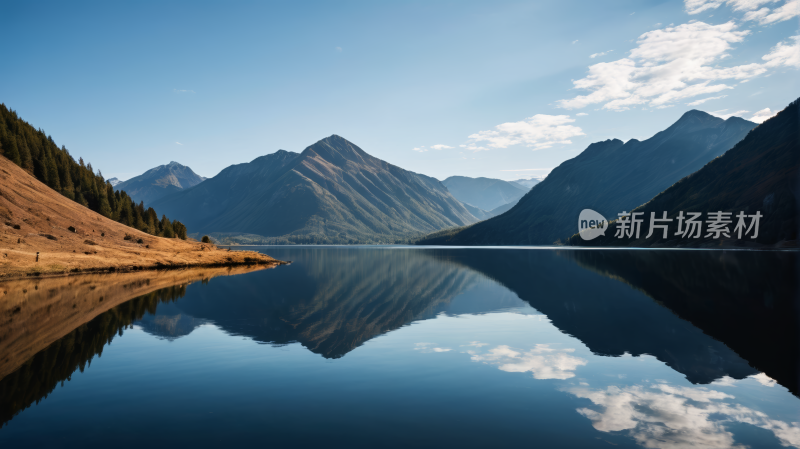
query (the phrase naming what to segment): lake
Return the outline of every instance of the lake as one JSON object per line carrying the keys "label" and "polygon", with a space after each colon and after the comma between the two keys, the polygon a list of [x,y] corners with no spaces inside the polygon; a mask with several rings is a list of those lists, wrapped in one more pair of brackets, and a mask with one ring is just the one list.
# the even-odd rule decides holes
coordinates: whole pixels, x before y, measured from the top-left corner
{"label": "lake", "polygon": [[0,447],[222,447],[245,446],[286,447],[642,447],[653,448],[800,447],[798,251],[627,250],[584,250],[533,248],[322,247],[280,246],[253,248],[292,264],[269,269],[221,268],[25,280],[0,285],[6,300],[0,311]]}

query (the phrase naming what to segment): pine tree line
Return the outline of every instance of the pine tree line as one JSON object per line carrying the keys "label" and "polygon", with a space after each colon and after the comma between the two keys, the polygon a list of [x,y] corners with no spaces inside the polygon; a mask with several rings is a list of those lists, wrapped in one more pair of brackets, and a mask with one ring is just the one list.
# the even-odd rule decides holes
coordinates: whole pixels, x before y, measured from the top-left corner
{"label": "pine tree line", "polygon": [[171,221],[163,214],[160,220],[152,207],[145,209],[142,201],[138,205],[123,191],[115,191],[112,185],[103,178],[102,173],[98,170],[96,174],[90,163],[86,165],[81,157],[77,163],[63,145],[60,149],[51,138],[41,129],[36,130],[33,126],[18,117],[17,113],[0,102],[0,153],[48,186],[68,198],[106,217],[128,226],[155,236],[186,238],[186,227],[177,220]]}

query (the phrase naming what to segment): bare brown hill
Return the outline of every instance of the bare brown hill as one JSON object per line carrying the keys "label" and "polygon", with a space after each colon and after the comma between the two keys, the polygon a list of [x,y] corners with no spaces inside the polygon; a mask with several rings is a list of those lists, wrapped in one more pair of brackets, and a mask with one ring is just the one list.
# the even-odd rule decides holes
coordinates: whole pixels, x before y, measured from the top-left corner
{"label": "bare brown hill", "polygon": [[74,273],[86,271],[146,269],[186,266],[202,266],[248,264],[278,264],[283,263],[263,254],[250,251],[231,251],[219,249],[212,245],[174,238],[156,237],[116,222],[64,197],[44,184],[4,157],[0,157],[0,278]]}

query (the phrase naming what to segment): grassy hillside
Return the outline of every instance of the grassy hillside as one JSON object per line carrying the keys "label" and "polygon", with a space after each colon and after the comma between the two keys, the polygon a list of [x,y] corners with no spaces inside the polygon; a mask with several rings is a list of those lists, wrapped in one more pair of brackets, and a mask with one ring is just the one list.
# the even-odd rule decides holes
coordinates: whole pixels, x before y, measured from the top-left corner
{"label": "grassy hillside", "polygon": [[81,157],[77,163],[63,145],[60,149],[55,143],[42,129],[36,129],[3,104],[0,104],[0,154],[52,189],[67,198],[105,217],[149,234],[158,236],[186,238],[186,227],[178,221],[172,221],[162,215],[161,219],[152,207],[145,209],[142,203],[137,204],[122,189],[116,188],[104,179],[100,171],[95,172],[91,164],[85,164]]}

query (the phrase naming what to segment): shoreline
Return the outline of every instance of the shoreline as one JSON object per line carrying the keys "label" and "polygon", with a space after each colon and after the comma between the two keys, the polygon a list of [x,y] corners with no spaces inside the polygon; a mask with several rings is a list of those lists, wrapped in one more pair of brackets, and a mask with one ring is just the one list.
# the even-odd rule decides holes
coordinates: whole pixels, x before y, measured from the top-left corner
{"label": "shoreline", "polygon": [[290,264],[291,262],[284,261],[272,259],[267,261],[261,260],[257,260],[229,262],[220,262],[189,264],[168,264],[158,263],[148,266],[143,266],[137,265],[122,267],[115,266],[80,268],[74,268],[68,271],[47,273],[48,272],[34,272],[6,274],[0,274],[0,284],[7,281],[12,281],[28,279],[45,279],[93,274],[133,273],[147,271],[163,272],[167,271],[187,269],[217,268],[234,267],[245,267],[258,266],[271,267]]}

